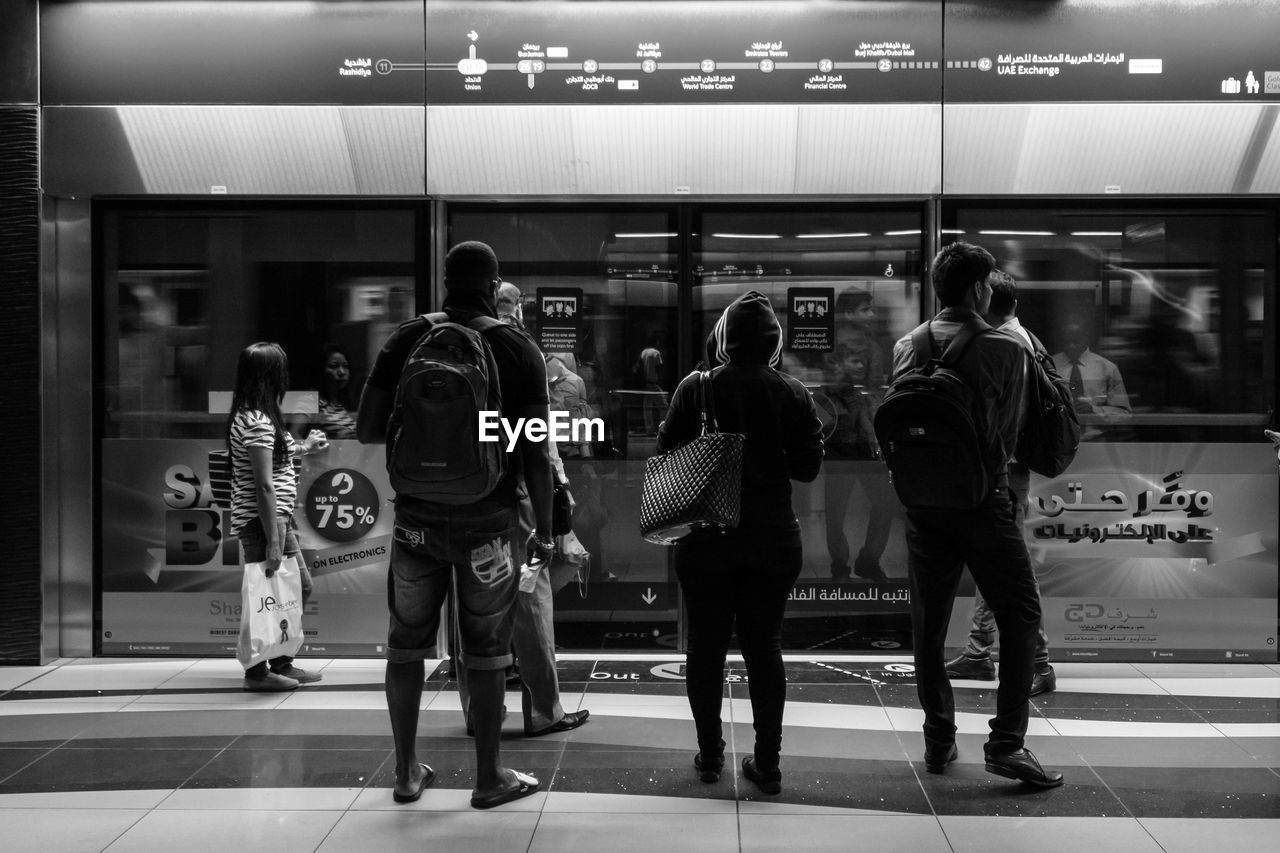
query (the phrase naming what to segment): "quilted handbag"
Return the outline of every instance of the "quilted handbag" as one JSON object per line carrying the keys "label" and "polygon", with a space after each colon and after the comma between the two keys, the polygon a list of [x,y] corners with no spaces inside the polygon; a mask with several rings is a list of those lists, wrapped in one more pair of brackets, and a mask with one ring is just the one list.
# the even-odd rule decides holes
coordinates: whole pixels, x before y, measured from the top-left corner
{"label": "quilted handbag", "polygon": [[701,433],[690,442],[668,453],[655,455],[646,462],[640,510],[640,533],[650,543],[670,545],[697,528],[735,528],[739,522],[744,434],[719,432],[715,417],[713,396],[710,392],[710,373],[701,372],[698,381]]}

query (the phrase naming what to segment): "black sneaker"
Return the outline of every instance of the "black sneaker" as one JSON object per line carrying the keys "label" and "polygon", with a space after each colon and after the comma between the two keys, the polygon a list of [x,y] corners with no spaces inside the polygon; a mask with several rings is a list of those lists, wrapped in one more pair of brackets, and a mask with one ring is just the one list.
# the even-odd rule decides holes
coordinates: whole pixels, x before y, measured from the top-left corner
{"label": "black sneaker", "polygon": [[317,672],[308,671],[295,666],[292,663],[287,666],[280,669],[270,670],[278,675],[293,679],[300,684],[314,683],[322,680],[322,675]]}
{"label": "black sneaker", "polygon": [[745,756],[742,762],[743,773],[746,778],[756,784],[763,794],[774,795],[779,793],[781,789],[781,776],[780,767],[767,771],[757,768],[754,756]]}
{"label": "black sneaker", "polygon": [[722,772],[724,764],[724,750],[725,742],[721,739],[718,751],[714,752],[700,752],[695,755],[693,762],[694,766],[699,772],[699,777],[702,782],[710,784],[718,781]]}

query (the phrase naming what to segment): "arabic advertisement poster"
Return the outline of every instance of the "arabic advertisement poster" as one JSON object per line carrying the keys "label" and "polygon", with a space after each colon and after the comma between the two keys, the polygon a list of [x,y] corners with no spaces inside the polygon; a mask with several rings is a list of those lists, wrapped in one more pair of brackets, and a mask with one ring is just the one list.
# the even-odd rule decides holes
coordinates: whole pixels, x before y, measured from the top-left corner
{"label": "arabic advertisement poster", "polygon": [[[1039,585],[1051,659],[1152,660],[1276,660],[1278,481],[1274,454],[1263,444],[1083,444],[1070,470],[1052,481],[1033,477],[1024,531]],[[947,644],[962,646],[969,624],[971,597],[957,600]]]}
{"label": "arabic advertisement poster", "polygon": [[[102,447],[102,650],[103,654],[149,652],[184,654],[219,654],[233,651],[239,624],[241,569],[238,541],[228,536],[230,509],[214,503],[208,479],[208,451],[222,448],[221,442],[189,440],[104,440]],[[382,446],[364,446],[354,441],[332,441],[327,450],[303,458],[295,517],[303,555],[313,576],[314,590],[304,613],[305,653],[381,655],[386,629],[385,581],[392,529],[392,509]]]}

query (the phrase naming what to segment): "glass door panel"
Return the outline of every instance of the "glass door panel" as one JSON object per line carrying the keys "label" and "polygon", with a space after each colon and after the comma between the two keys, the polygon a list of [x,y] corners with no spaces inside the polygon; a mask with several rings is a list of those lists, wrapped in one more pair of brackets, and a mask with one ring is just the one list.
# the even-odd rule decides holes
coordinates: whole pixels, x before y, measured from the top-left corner
{"label": "glass door panel", "polygon": [[575,501],[574,530],[591,555],[589,564],[553,572],[558,646],[571,649],[676,649],[678,592],[666,548],[645,543],[638,535],[639,502],[645,460],[653,453],[657,427],[665,413],[668,393],[678,379],[677,349],[679,323],[678,242],[674,209],[570,207],[471,207],[455,204],[449,210],[448,241],[481,240],[495,248],[502,277],[521,289],[524,326],[547,356],[552,409],[572,407],[560,390],[572,384],[583,389],[587,408],[574,404],[580,413],[603,422],[602,435],[558,444]]}
{"label": "glass door panel", "polygon": [[[1276,381],[1276,222],[1273,207],[1215,202],[1018,203],[954,202],[943,207],[943,234],[984,245],[1018,284],[1017,316],[1053,352],[1060,371],[1074,386],[1085,438],[1071,466],[1056,479],[1032,478],[1024,531],[1040,583],[1046,632],[1054,659],[1275,660],[1277,486],[1274,449],[1262,430],[1274,424]],[[965,639],[953,619],[949,646]]]}
{"label": "glass door panel", "polygon": [[769,297],[784,331],[782,370],[800,379],[813,394],[824,426],[827,453],[819,478],[812,484],[793,483],[793,505],[802,528],[805,564],[788,609],[783,642],[788,649],[857,650],[907,648],[910,642],[909,611],[906,595],[906,556],[900,512],[871,431],[871,420],[889,378],[892,343],[920,322],[922,217],[920,208],[817,208],[794,209],[708,208],[695,214],[691,352],[706,363],[708,336],[727,304],[752,289]]}
{"label": "glass door panel", "polygon": [[308,601],[302,654],[378,656],[386,643],[385,578],[392,515],[382,447],[359,445],[350,429],[358,397],[374,357],[391,330],[415,312],[420,269],[417,207],[403,204],[209,204],[106,203],[94,213],[98,224],[100,329],[97,390],[99,433],[100,652],[106,654],[228,654],[233,651],[239,622],[241,573],[238,541],[228,535],[229,508],[211,493],[207,453],[223,447],[239,352],[253,341],[277,341],[289,357],[290,388],[282,408],[295,436],[317,427],[330,435],[330,448],[303,459],[296,514],[300,543],[314,581],[314,596]]}

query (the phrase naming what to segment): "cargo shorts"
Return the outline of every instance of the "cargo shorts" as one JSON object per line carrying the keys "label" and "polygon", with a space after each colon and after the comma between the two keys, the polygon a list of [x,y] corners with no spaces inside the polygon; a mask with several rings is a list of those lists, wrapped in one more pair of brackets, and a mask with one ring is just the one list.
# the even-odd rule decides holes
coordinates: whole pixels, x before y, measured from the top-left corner
{"label": "cargo shorts", "polygon": [[436,645],[442,607],[452,586],[456,596],[462,665],[472,669],[488,670],[503,669],[512,664],[511,644],[513,608],[517,590],[521,558],[516,549],[518,520],[515,508],[489,504],[483,506],[415,508],[410,512],[397,509],[388,574],[389,627],[386,657],[389,662],[408,662],[426,659]]}

